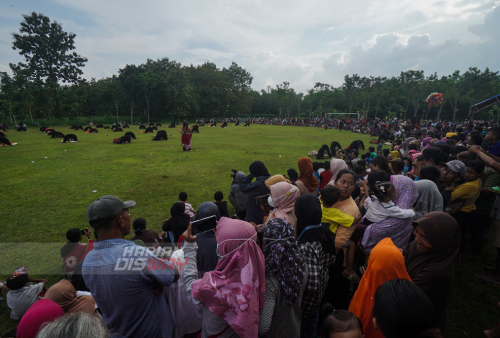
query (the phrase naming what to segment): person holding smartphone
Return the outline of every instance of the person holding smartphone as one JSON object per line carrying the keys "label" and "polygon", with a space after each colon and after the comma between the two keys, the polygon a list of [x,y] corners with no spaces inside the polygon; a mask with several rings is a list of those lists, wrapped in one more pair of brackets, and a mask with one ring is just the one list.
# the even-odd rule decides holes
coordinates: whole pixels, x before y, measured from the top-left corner
{"label": "person holding smartphone", "polygon": [[[91,232],[88,228],[81,230],[77,228],[72,228],[67,231],[66,236],[68,242],[61,249],[61,256],[67,276],[71,277],[79,262],[83,260],[85,256],[88,251],[90,245],[94,246],[93,245],[93,241],[91,239]],[[80,243],[82,238],[84,234],[88,239],[88,243]]]}

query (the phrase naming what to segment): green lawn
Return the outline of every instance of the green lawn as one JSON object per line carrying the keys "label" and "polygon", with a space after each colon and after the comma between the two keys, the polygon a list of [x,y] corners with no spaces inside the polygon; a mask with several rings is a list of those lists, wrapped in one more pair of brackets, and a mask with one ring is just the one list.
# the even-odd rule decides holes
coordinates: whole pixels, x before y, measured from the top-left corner
{"label": "green lawn", "polygon": [[[36,278],[48,277],[52,285],[63,273],[59,249],[64,244],[66,230],[73,227],[87,228],[86,208],[97,197],[108,194],[116,195],[123,200],[133,199],[138,205],[130,211],[132,219],[143,217],[148,221],[148,228],[160,231],[162,221],[170,216],[169,210],[181,190],[188,192],[188,200],[195,208],[205,201],[212,201],[214,192],[220,190],[228,197],[231,169],[244,170],[247,174],[249,164],[256,160],[263,161],[271,174],[285,174],[288,168],[297,168],[297,160],[322,145],[337,141],[344,147],[356,139],[362,139],[367,147],[371,137],[353,133],[301,127],[251,125],[251,127],[229,127],[225,129],[204,127],[192,139],[193,152],[182,152],[179,128],[166,129],[169,141],[151,141],[153,134],[140,134],[137,127],[131,127],[137,138],[127,145],[112,144],[112,139],[125,134],[99,129],[99,134],[87,134],[82,131],[70,131],[67,126],[54,128],[64,133],[75,133],[81,142],[62,144],[59,139],[52,139],[36,129],[23,132],[9,131],[6,136],[18,146],[0,148],[2,187],[3,196],[0,209],[0,277],[3,281],[15,267],[26,265]],[[484,272],[481,264],[494,265],[495,255],[489,246],[483,262],[466,261],[464,266],[458,268],[453,297],[448,314],[448,337],[480,337],[483,330],[494,326],[500,319],[497,303],[500,299],[500,286],[483,284],[473,276],[475,272]],[[17,324],[9,319],[9,310],[4,301],[0,306],[0,334],[12,329]]]}

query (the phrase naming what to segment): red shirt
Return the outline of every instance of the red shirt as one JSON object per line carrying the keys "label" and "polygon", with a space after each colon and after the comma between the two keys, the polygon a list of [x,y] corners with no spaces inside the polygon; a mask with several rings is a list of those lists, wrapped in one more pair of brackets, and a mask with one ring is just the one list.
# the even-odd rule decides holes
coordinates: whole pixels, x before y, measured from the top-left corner
{"label": "red shirt", "polygon": [[331,170],[326,171],[325,169],[320,175],[321,178],[320,189],[323,189],[328,183],[331,179],[332,178],[332,174]]}

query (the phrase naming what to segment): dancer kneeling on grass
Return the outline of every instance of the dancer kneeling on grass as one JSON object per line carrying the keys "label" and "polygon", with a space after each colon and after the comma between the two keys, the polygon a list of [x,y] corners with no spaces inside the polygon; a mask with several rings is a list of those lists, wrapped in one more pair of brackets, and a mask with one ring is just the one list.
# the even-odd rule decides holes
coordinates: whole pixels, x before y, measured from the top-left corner
{"label": "dancer kneeling on grass", "polygon": [[162,140],[168,140],[167,134],[165,130],[159,130],[156,135],[152,139],[153,141]]}
{"label": "dancer kneeling on grass", "polygon": [[120,144],[126,144],[131,143],[131,137],[127,135],[126,135],[119,138],[113,139],[113,143]]}
{"label": "dancer kneeling on grass", "polygon": [[9,141],[6,137],[1,136],[0,139],[0,146],[8,146],[15,145],[18,143],[13,143]]}
{"label": "dancer kneeling on grass", "polygon": [[188,125],[187,121],[184,120],[183,125],[181,129],[182,139],[181,137],[181,142],[183,149],[183,151],[191,151],[191,140],[192,132]]}
{"label": "dancer kneeling on grass", "polygon": [[63,137],[65,138],[61,140],[62,143],[71,142],[78,142],[77,136],[74,134],[67,134],[67,135]]}

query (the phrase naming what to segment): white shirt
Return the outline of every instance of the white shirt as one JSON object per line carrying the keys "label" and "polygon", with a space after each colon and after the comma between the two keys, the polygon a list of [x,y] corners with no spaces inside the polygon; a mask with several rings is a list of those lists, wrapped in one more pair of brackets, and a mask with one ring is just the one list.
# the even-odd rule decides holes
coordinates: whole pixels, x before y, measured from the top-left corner
{"label": "white shirt", "polygon": [[31,286],[26,286],[16,290],[9,291],[6,297],[7,304],[11,310],[11,319],[16,320],[20,320],[33,303],[34,303],[41,298],[37,295],[44,289],[44,283],[38,283]]}
{"label": "white shirt", "polygon": [[365,218],[374,223],[380,222],[390,217],[399,218],[401,219],[412,218],[415,216],[415,212],[411,209],[402,209],[394,204],[392,201],[388,202],[381,202],[374,196],[365,199],[364,206],[367,211],[365,215]]}

